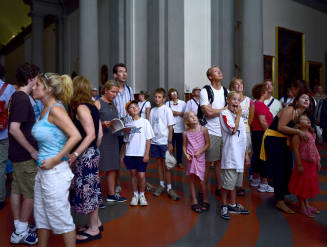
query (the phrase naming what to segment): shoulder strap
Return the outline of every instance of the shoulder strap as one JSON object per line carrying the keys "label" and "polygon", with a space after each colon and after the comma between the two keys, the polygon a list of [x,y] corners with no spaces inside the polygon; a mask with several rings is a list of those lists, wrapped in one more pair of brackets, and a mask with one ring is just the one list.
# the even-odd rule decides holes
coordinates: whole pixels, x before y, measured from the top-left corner
{"label": "shoulder strap", "polygon": [[272,104],[274,101],[274,97],[269,103],[267,106],[269,108]]}
{"label": "shoulder strap", "polygon": [[214,94],[212,89],[210,85],[205,85],[204,87],[206,90],[208,95],[208,99],[210,103],[211,105],[214,100]]}
{"label": "shoulder strap", "polygon": [[148,101],[147,99],[143,104],[140,110],[140,114],[141,114],[143,109],[145,105]]}
{"label": "shoulder strap", "polygon": [[0,97],[2,95],[8,85],[8,83],[4,83],[0,91]]}
{"label": "shoulder strap", "polygon": [[199,104],[193,97],[192,100],[197,104],[195,105],[199,106]]}
{"label": "shoulder strap", "polygon": [[126,84],[126,86],[128,89],[130,96],[130,101],[132,101],[132,96],[130,87]]}
{"label": "shoulder strap", "polygon": [[224,94],[225,106],[227,106],[227,101],[228,91],[223,85]]}

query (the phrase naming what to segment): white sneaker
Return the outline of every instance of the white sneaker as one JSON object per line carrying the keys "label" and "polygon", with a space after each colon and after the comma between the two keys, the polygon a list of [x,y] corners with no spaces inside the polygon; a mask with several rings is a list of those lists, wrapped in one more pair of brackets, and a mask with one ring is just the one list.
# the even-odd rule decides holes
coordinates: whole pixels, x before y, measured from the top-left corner
{"label": "white sneaker", "polygon": [[259,192],[268,192],[272,193],[274,192],[274,188],[272,187],[268,184],[260,184],[259,188],[258,189]]}
{"label": "white sneaker", "polygon": [[274,193],[274,187],[273,187],[268,184],[267,184],[266,188],[266,192]]}
{"label": "white sneaker", "polygon": [[139,196],[134,195],[131,200],[130,205],[133,206],[137,206],[138,205],[139,197]]}
{"label": "white sneaker", "polygon": [[14,231],[11,236],[10,238],[10,242],[13,244],[23,244],[34,245],[38,243],[38,237],[36,233],[32,231],[27,230],[23,232],[19,234],[18,234]]}
{"label": "white sneaker", "polygon": [[266,190],[267,184],[260,184],[257,190],[260,192],[266,192]]}
{"label": "white sneaker", "polygon": [[260,178],[256,178],[258,179],[252,179],[252,182],[249,184],[253,187],[258,187],[260,184]]}
{"label": "white sneaker", "polygon": [[143,206],[147,206],[148,204],[144,195],[142,195],[139,197],[140,203],[140,205]]}

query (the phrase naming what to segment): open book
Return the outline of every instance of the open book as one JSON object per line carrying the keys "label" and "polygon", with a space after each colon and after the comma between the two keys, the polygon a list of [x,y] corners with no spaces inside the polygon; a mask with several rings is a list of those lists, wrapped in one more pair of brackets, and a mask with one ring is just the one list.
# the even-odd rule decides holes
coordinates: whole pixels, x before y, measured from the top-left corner
{"label": "open book", "polygon": [[132,127],[125,126],[122,120],[118,119],[119,118],[115,118],[111,120],[111,124],[112,132],[113,134],[126,129],[130,129]]}

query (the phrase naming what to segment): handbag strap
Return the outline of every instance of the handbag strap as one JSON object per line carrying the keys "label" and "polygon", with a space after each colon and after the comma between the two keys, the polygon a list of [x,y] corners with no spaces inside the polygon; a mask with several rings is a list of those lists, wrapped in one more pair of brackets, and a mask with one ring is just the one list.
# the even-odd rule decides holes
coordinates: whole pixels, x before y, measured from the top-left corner
{"label": "handbag strap", "polygon": [[8,83],[4,83],[4,84],[1,89],[0,92],[0,97],[2,95],[8,85]]}

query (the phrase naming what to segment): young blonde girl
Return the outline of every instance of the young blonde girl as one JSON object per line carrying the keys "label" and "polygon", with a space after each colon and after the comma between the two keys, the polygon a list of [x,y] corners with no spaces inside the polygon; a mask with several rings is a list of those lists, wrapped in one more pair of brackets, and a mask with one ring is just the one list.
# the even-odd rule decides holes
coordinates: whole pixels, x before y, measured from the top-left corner
{"label": "young blonde girl", "polygon": [[[184,121],[187,126],[187,130],[183,132],[183,152],[187,159],[187,167],[186,172],[190,177],[190,188],[192,199],[192,205],[191,207],[194,212],[199,213],[203,212],[208,210],[210,206],[208,202],[207,191],[205,184],[205,152],[209,147],[210,143],[209,136],[207,128],[200,125],[198,119],[196,115],[192,110],[184,114]],[[199,180],[200,189],[203,194],[203,202],[199,203],[196,197],[195,184],[196,186],[196,180]]]}
{"label": "young blonde girl", "polygon": [[314,198],[317,193],[319,193],[319,189],[317,169],[320,170],[321,166],[320,161],[320,156],[315,144],[315,140],[313,132],[311,126],[311,121],[307,115],[301,115],[299,118],[298,129],[306,133],[308,141],[303,140],[297,135],[292,136],[292,143],[295,159],[295,164],[289,184],[289,191],[297,196],[301,210],[302,214],[309,217],[314,217],[314,213],[319,213],[319,210],[309,205],[308,198]]}

